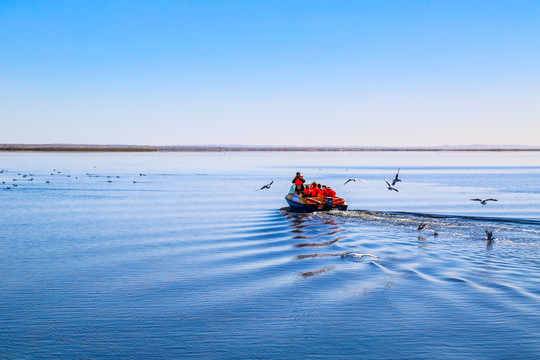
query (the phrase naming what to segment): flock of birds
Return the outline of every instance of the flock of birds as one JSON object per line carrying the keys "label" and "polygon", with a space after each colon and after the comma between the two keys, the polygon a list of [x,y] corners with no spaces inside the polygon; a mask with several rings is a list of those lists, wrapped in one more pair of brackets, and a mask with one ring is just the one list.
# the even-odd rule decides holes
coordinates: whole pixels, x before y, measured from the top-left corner
{"label": "flock of birds", "polygon": [[[15,175],[11,175],[12,181],[6,180],[1,181],[1,184],[6,186],[5,189],[10,190],[17,188],[23,181],[33,182],[42,179],[38,179],[38,175],[21,173],[17,173],[17,178]],[[112,183],[114,181],[111,179],[118,179],[121,177],[117,175],[94,175],[89,173],[85,173],[87,177],[101,177],[106,178],[108,183]],[[50,172],[50,176],[64,176],[70,179],[72,176],[68,174],[63,174],[58,170],[54,169]],[[9,170],[1,169],[0,174],[8,174]],[[45,184],[50,184],[52,180],[45,180]],[[146,176],[146,174],[140,173],[139,176]],[[74,179],[77,180],[79,176],[75,176]],[[137,183],[138,181],[132,180],[133,183]],[[51,179],[50,177],[47,179]]]}
{"label": "flock of birds", "polygon": [[[403,181],[399,178],[400,168],[398,168],[397,172],[394,177],[391,183],[385,178],[384,179],[387,185],[387,189],[391,191],[401,192],[395,187],[396,183]],[[481,203],[481,205],[486,205],[488,201],[499,201],[493,198],[489,198],[485,199],[476,198],[474,199],[469,199],[472,201],[477,201]],[[362,182],[367,183],[367,181],[363,179],[359,178],[350,178],[344,182],[344,186],[350,182],[355,182],[359,181]],[[273,180],[269,183],[264,185],[256,190],[258,191],[266,189],[270,189],[270,188],[274,181]]]}
{"label": "flock of birds", "polygon": [[[25,181],[34,181],[35,179],[33,174],[26,174],[18,173],[16,174],[22,178],[13,178],[11,186],[7,185],[5,189],[10,190],[20,185],[16,182]],[[391,183],[386,178],[384,179],[387,185],[387,190],[401,192],[395,187],[396,183],[403,181],[399,177],[400,168],[398,170]],[[497,199],[491,198],[484,199],[478,198],[471,199],[469,200],[480,202],[481,205],[486,205],[490,201],[498,201]],[[486,229],[486,239],[489,245],[494,239],[492,231]],[[359,178],[350,178],[344,182],[344,186],[350,182],[356,182],[358,181],[366,183],[368,182],[366,180]],[[424,222],[419,224],[417,230],[420,231],[432,224],[430,222]],[[262,186],[257,191],[268,189],[270,189],[274,181],[272,180],[271,182]],[[61,171],[53,169],[50,175],[60,175]],[[110,176],[106,176],[108,183],[112,182],[111,178],[120,178],[120,176]],[[86,173],[86,176],[91,177],[100,177],[102,176]],[[0,174],[8,173],[8,170],[4,169],[0,170]],[[438,233],[435,231],[433,235],[437,237]],[[146,176],[146,174],[140,173],[139,176]],[[6,185],[6,181],[2,181],[2,185]],[[49,184],[50,180],[46,180],[45,183]],[[132,183],[138,183],[134,179]],[[71,177],[71,175],[66,175],[66,177]],[[78,177],[74,178],[78,180]]]}
{"label": "flock of birds", "polygon": [[[387,189],[391,191],[401,192],[395,187],[396,183],[403,181],[399,177],[400,171],[399,167],[391,183],[385,178],[384,179],[387,185]],[[490,201],[498,201],[497,199],[491,198],[484,199],[478,198],[471,199],[469,200],[480,202],[480,204],[485,206]],[[494,239],[493,234],[491,230],[486,230],[486,239],[489,245]],[[359,178],[350,178],[343,183],[344,186],[350,182],[358,182],[356,181],[367,183],[367,181],[363,179]],[[423,230],[427,227],[433,223],[427,222],[423,222],[419,224],[417,230],[419,231]],[[258,191],[270,188],[274,181],[260,187],[257,191]],[[438,232],[434,231],[433,235],[438,237]],[[359,254],[363,256],[367,254],[365,254]]]}

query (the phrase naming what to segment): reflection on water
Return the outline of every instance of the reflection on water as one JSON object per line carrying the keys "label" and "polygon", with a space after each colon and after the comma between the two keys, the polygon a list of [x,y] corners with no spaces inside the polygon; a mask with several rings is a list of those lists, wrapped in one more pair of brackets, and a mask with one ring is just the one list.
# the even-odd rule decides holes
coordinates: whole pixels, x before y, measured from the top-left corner
{"label": "reflection on water", "polygon": [[[338,218],[332,215],[328,216],[320,215],[324,213],[306,214],[300,214],[292,212],[287,208],[280,210],[291,223],[291,233],[295,234],[291,239],[296,240],[300,239],[307,240],[318,240],[314,242],[298,243],[293,246],[296,248],[317,248],[330,247],[336,244],[340,241],[349,239],[345,229],[340,226]],[[343,251],[338,253],[317,253],[301,254],[296,256],[296,260],[301,260],[319,258],[338,258],[353,261],[358,261],[365,256],[373,258],[379,257],[369,254],[360,254],[353,252]],[[325,266],[316,270],[300,272],[303,278],[308,278],[316,275],[320,275],[336,269],[336,264],[329,266]]]}
{"label": "reflection on water", "polygon": [[308,278],[313,276],[322,274],[335,269],[335,266],[327,266],[329,267],[324,267],[320,269],[312,271],[305,272],[301,273],[301,276],[305,278]]}
{"label": "reflection on water", "polygon": [[[12,182],[17,173],[33,175],[34,181],[17,180],[18,188],[1,190],[0,282],[0,358],[27,359],[51,358],[276,359],[308,359],[511,358],[537,359],[540,352],[540,296],[538,270],[540,266],[539,155],[523,154],[372,154],[268,154],[29,154],[0,154],[1,167],[11,171],[0,175],[0,181]],[[351,210],[296,215],[283,208],[292,173],[299,171],[333,186],[347,198]],[[400,167],[400,194],[391,194],[382,186],[384,176]],[[363,187],[342,186],[344,174],[368,179]],[[469,199],[486,195],[500,200],[485,207],[474,206]],[[256,192],[256,187],[275,179],[271,190]],[[486,229],[493,233],[493,240],[487,240]],[[420,223],[431,224],[419,230]]]}
{"label": "reflection on water", "polygon": [[299,260],[312,258],[323,257],[338,257],[343,255],[343,253],[332,253],[328,254],[306,254],[298,255],[296,258]]}
{"label": "reflection on water", "polygon": [[[338,226],[337,222],[334,217],[324,218],[317,218],[307,214],[299,214],[287,211],[290,209],[282,209],[281,211],[291,224],[291,232],[295,235],[291,238],[294,240],[303,239],[312,241],[305,243],[298,243],[294,245],[295,248],[316,247],[326,247],[335,244],[339,241],[348,237],[340,234],[345,230]],[[308,278],[313,276],[322,274],[335,269],[335,265],[330,266],[326,266],[316,270],[301,272],[302,278]],[[333,257],[342,255],[340,254],[324,254],[312,253],[310,254],[301,254],[296,256],[297,260],[307,259],[311,259],[319,257]]]}

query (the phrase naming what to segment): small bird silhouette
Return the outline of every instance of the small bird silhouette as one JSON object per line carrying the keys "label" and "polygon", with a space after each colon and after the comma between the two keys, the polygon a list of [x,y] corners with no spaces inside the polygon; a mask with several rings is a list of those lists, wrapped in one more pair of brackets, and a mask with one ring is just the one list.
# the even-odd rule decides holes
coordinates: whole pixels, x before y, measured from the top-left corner
{"label": "small bird silhouette", "polygon": [[488,242],[492,242],[494,240],[493,236],[492,231],[488,230],[486,230],[486,239]]}
{"label": "small bird silhouette", "polygon": [[265,189],[270,189],[270,188],[273,183],[273,181],[271,181],[271,182],[263,186],[259,189],[257,189],[257,191]]}
{"label": "small bird silhouette", "polygon": [[401,192],[391,184],[385,179],[384,179],[387,185],[388,185],[387,189],[389,190],[393,190],[397,192]]}
{"label": "small bird silhouette", "polygon": [[366,183],[368,182],[363,179],[359,178],[350,178],[343,184],[345,185],[350,182],[352,181],[354,182],[358,181],[362,181],[362,182]]}
{"label": "small bird silhouette", "polygon": [[392,186],[396,184],[397,182],[401,182],[401,180],[397,177],[399,177],[399,173],[400,169],[399,167],[398,170],[393,180],[392,181]]}
{"label": "small bird silhouette", "polygon": [[486,205],[487,203],[487,201],[499,201],[496,199],[490,198],[486,199],[482,199],[476,198],[475,199],[471,199],[471,201],[479,201],[482,205]]}
{"label": "small bird silhouette", "polygon": [[418,226],[417,230],[422,230],[431,224],[430,222],[424,223],[426,222],[422,223]]}

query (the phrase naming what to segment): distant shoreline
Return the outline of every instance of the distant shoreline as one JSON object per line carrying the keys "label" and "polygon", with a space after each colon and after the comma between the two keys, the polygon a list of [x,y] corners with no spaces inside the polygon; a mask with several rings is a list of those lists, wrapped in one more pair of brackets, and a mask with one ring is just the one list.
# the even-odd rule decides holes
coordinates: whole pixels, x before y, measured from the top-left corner
{"label": "distant shoreline", "polygon": [[416,147],[337,147],[324,146],[320,147],[310,146],[222,146],[215,145],[201,146],[152,146],[130,145],[80,145],[32,144],[0,144],[0,151],[9,152],[28,152],[32,151],[39,152],[285,152],[289,151],[296,152],[395,152],[406,151],[411,152],[438,151],[481,151],[485,152],[504,151],[540,151],[540,147],[529,146],[525,147],[485,146],[466,146]]}

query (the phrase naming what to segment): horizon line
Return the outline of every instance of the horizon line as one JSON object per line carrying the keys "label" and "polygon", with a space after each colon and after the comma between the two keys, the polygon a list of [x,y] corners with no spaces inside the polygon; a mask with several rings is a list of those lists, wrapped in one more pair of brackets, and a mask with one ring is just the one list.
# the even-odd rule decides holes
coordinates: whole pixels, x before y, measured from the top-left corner
{"label": "horizon line", "polygon": [[526,145],[448,145],[426,146],[305,146],[255,145],[143,145],[109,144],[105,145],[101,144],[80,144],[54,143],[52,144],[0,144],[0,151],[52,151],[56,152],[69,151],[75,151],[88,152],[86,151],[137,152],[168,151],[173,152],[211,152],[234,151],[351,151],[540,151],[540,146]]}

